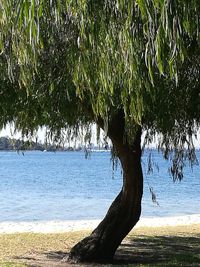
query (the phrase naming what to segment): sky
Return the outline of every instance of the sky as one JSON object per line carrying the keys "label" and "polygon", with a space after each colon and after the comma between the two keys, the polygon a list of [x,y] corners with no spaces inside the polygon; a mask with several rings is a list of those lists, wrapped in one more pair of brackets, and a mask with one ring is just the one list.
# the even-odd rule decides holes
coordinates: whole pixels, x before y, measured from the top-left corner
{"label": "sky", "polygon": [[[20,132],[14,133],[14,126],[10,125],[7,125],[5,129],[4,127],[0,132],[0,137],[7,137],[19,139],[21,138],[21,134]],[[38,132],[38,136],[39,140],[37,140],[43,142],[45,139],[45,129],[39,128]]]}
{"label": "sky", "polygon": [[[19,132],[14,133],[14,126],[12,125],[7,125],[6,127],[1,130],[0,131],[0,137],[6,137],[18,139],[21,139],[21,133]],[[44,126],[43,128],[39,128],[38,133],[37,131],[38,142],[42,142],[43,144],[45,141],[45,137],[46,129]],[[95,146],[97,145],[96,134],[96,125],[93,125],[92,129],[92,133],[91,144],[92,142]],[[78,146],[84,143],[83,140],[78,140],[75,145],[74,144],[74,142],[70,142],[70,146],[74,146],[77,147]],[[100,136],[103,144],[104,135],[102,130]]]}
{"label": "sky", "polygon": [[[12,138],[20,139],[21,137],[20,131],[14,134],[13,135],[14,129],[15,128],[11,125],[7,125],[7,127],[1,130],[0,133],[0,137],[4,136]],[[41,141],[43,144],[45,140],[45,127],[41,128],[40,127],[37,134],[38,138],[38,141]],[[94,124],[93,129],[93,135],[91,141],[94,145],[97,145],[96,138],[96,127]],[[196,148],[200,148],[200,130],[199,133],[197,135],[197,139],[194,138],[194,144]],[[152,148],[156,148],[157,146],[157,144],[156,139],[150,146]],[[101,138],[103,141],[103,130],[101,133]],[[80,145],[78,144],[82,142],[78,142],[77,145]]]}

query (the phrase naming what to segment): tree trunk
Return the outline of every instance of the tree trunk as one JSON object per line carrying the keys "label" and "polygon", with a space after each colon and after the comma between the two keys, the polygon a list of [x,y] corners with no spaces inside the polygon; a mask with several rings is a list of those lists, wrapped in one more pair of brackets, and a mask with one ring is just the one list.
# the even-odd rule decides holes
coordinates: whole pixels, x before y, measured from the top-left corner
{"label": "tree trunk", "polygon": [[81,241],[72,248],[69,255],[68,260],[72,262],[108,262],[112,261],[114,255],[121,242],[138,221],[141,213],[141,202],[143,191],[143,178],[141,164],[141,148],[140,144],[141,138],[141,130],[138,131],[134,140],[131,145],[124,141],[124,128],[123,124],[116,120],[116,124],[114,120],[108,132],[108,133],[113,143],[113,145],[120,160],[123,172],[123,188],[110,207],[104,219],[92,233],[92,234]]}

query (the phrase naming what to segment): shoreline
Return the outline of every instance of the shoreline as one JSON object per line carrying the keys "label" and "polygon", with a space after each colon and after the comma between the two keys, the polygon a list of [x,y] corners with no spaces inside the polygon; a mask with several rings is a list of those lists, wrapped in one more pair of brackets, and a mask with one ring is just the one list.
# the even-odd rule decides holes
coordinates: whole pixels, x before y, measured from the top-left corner
{"label": "shoreline", "polygon": [[[46,221],[24,222],[0,222],[0,234],[5,234],[24,233],[28,232],[29,233],[62,233],[79,231],[86,230],[92,230],[98,225],[101,220],[67,220],[65,221]],[[152,227],[183,226],[196,224],[200,224],[200,214],[194,214],[192,215],[185,215],[181,216],[167,217],[141,218],[135,227],[135,229],[143,227]]]}

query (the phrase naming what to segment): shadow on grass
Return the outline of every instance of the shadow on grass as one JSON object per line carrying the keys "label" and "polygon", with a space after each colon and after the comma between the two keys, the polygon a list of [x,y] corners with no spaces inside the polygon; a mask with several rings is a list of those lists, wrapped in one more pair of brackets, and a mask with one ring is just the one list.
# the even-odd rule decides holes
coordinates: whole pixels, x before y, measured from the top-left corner
{"label": "shadow on grass", "polygon": [[[115,265],[120,266],[139,266],[141,267],[146,266],[150,267],[157,266],[168,266],[172,267],[185,266],[200,266],[200,234],[195,237],[179,236],[158,236],[154,237],[150,236],[130,237],[121,245],[117,251],[113,264],[106,266],[111,266]],[[69,266],[66,262],[62,262],[62,260],[67,254],[62,251],[50,251],[44,253],[30,256],[20,257],[20,261],[24,262],[28,266]],[[97,266],[97,264],[92,264],[87,266]]]}
{"label": "shadow on grass", "polygon": [[116,254],[115,259],[115,263],[126,265],[131,263],[137,264],[143,266],[183,266],[200,266],[200,234],[195,237],[169,236],[155,236],[157,237],[147,236],[133,237],[129,239],[123,244],[119,248]]}

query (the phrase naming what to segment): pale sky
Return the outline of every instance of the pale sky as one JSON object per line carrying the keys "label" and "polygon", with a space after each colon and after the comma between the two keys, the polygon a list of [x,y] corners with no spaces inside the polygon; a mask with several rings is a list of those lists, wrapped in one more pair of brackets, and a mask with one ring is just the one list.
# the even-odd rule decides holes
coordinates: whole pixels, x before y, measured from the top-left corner
{"label": "pale sky", "polygon": [[[20,132],[14,133],[14,127],[11,125],[7,125],[5,129],[4,127],[0,132],[0,137],[4,136],[7,137],[19,139],[21,138],[21,134]],[[45,129],[40,128],[38,131],[38,136],[39,140],[43,142],[45,138]]]}
{"label": "pale sky", "polygon": [[[12,125],[8,125],[0,131],[0,137],[7,137],[12,138],[21,139],[21,133],[19,132],[14,133],[14,126]],[[38,141],[44,143],[45,139],[45,135],[46,131],[45,127],[41,128],[40,127],[37,133]],[[96,136],[96,125],[93,125],[92,130],[92,134],[91,143],[97,145]],[[80,140],[78,141],[77,141],[75,146],[77,145],[78,147],[81,143],[85,143],[84,142]],[[104,135],[102,130],[101,132],[100,135],[100,140],[103,140],[104,138],[103,139]],[[74,142],[71,142],[72,147],[74,144]]]}
{"label": "pale sky", "polygon": [[[20,139],[21,137],[20,131],[14,134],[13,135],[14,129],[14,127],[12,126],[7,125],[7,127],[1,130],[0,133],[0,137],[5,136],[12,138]],[[44,142],[45,138],[45,128],[43,127],[44,128],[39,128],[37,135],[38,137],[38,141]],[[194,144],[196,148],[200,148],[200,130],[197,136],[197,139],[194,138]],[[91,142],[95,144],[96,146],[96,127],[94,124],[93,130],[93,134]],[[149,146],[152,148],[156,148],[157,144],[156,140]],[[103,140],[103,130],[101,133],[101,140]]]}

